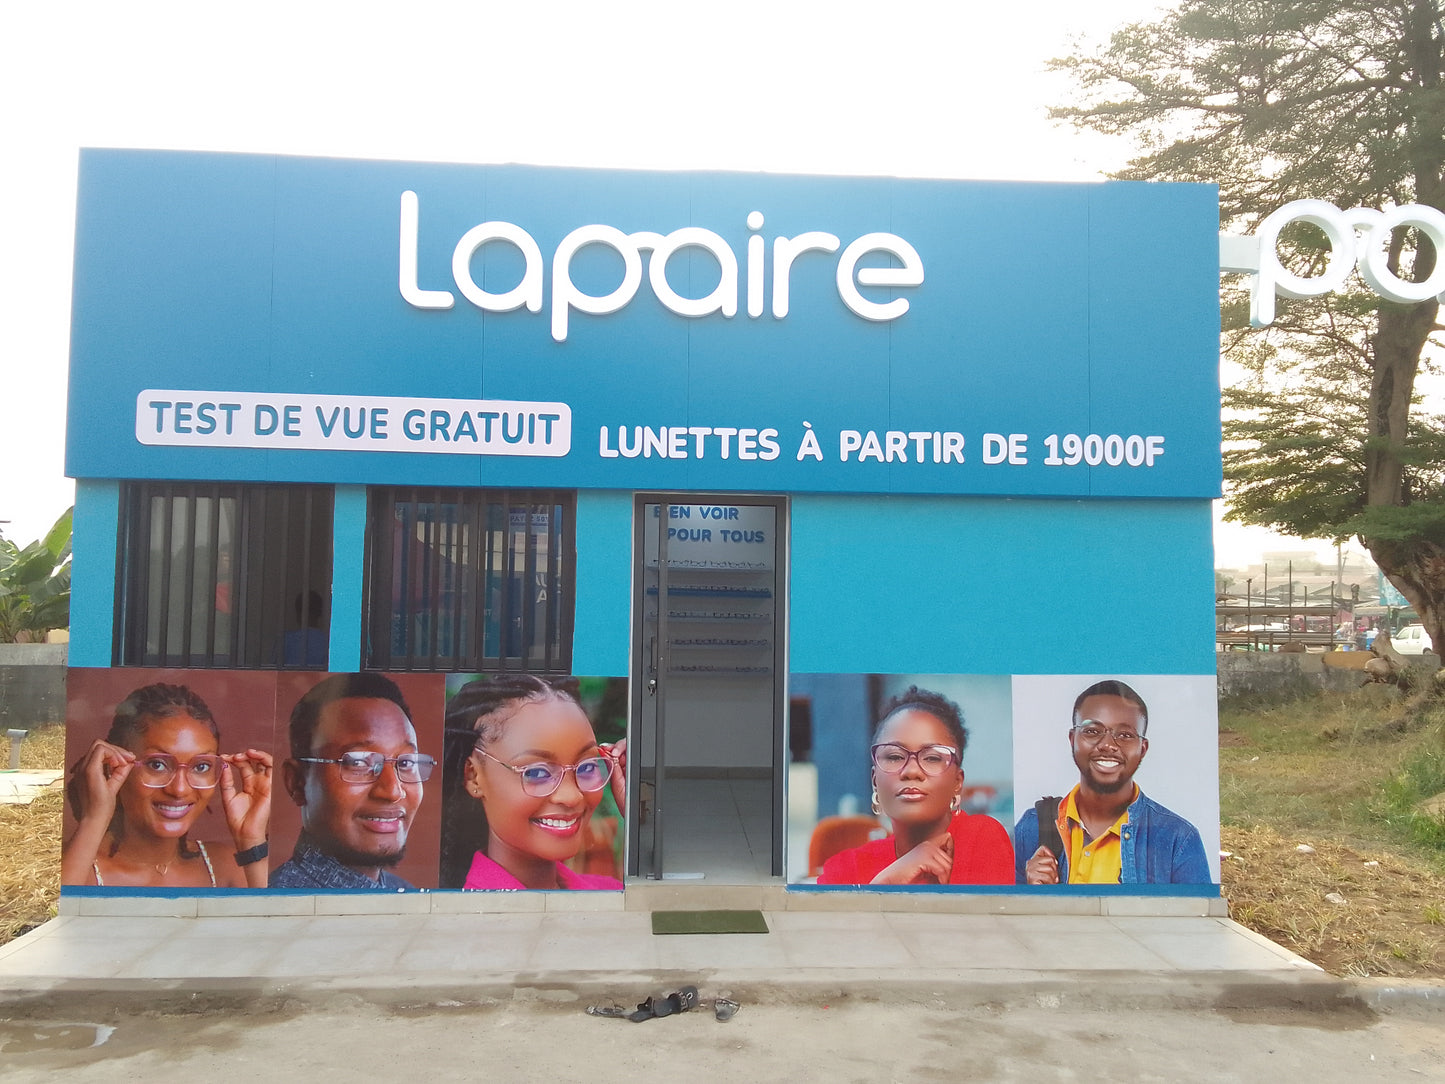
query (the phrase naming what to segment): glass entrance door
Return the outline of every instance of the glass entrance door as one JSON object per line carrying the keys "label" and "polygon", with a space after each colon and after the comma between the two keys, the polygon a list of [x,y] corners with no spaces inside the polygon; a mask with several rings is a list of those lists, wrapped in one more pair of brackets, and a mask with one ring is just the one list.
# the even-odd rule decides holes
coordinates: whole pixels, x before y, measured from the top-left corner
{"label": "glass entrance door", "polygon": [[637,496],[634,507],[633,736],[628,758],[641,783],[629,795],[629,875],[654,879],[752,883],[783,875],[784,676],[786,663],[786,498],[679,494]]}

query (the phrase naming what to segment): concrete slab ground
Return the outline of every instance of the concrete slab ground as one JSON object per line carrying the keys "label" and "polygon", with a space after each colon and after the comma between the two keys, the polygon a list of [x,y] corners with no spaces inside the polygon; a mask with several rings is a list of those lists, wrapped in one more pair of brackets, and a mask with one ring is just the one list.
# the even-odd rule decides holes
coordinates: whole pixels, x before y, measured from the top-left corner
{"label": "concrete slab ground", "polygon": [[[683,1073],[693,1080],[1027,1080],[1076,1080],[1105,1056],[1110,1073],[1123,1079],[1404,1079],[1435,1076],[1445,1056],[1445,987],[1343,981],[1218,915],[1054,915],[800,909],[767,911],[768,934],[654,936],[648,911],[541,908],[476,913],[322,914],[313,900],[308,913],[291,915],[65,915],[0,948],[0,1074],[13,1081],[181,1080],[234,1072],[239,1064],[312,1080],[382,1073],[550,1082],[580,1075],[601,1084]],[[588,1004],[631,1006],[689,983],[701,988],[699,1011],[641,1025],[587,1015]],[[723,996],[742,1003],[735,1020],[716,1023],[711,1000]]]}
{"label": "concrete slab ground", "polygon": [[1346,1008],[1230,1010],[1082,1009],[1042,999],[1030,1005],[950,1007],[937,1000],[830,998],[824,1001],[747,1002],[724,1024],[708,1008],[638,1024],[586,1015],[577,1004],[513,1001],[485,1004],[444,1001],[383,1005],[337,996],[328,1003],[204,1006],[158,1014],[144,997],[84,1016],[0,1020],[0,1072],[7,1084],[109,1084],[120,1080],[154,1082],[244,1079],[318,1081],[376,1079],[478,1080],[546,1084],[572,1080],[616,1084],[679,1079],[699,1083],[796,1084],[800,1081],[908,1083],[955,1080],[1075,1084],[1102,1076],[1119,1081],[1207,1081],[1218,1084],[1270,1081],[1438,1081],[1445,1058],[1445,1031],[1435,1019]]}
{"label": "concrete slab ground", "polygon": [[144,991],[147,997],[323,998],[343,993],[382,1003],[422,1000],[636,1001],[685,983],[697,984],[708,997],[727,989],[750,997],[895,997],[974,1005],[1065,996],[1071,1004],[1219,1005],[1224,1001],[1318,1004],[1353,995],[1350,988],[1301,958],[1223,917],[1198,916],[976,914],[880,911],[770,911],[767,934],[654,936],[648,911],[541,911],[461,913],[180,917],[173,915],[61,916],[0,949],[0,1008],[15,1010],[30,1002]]}

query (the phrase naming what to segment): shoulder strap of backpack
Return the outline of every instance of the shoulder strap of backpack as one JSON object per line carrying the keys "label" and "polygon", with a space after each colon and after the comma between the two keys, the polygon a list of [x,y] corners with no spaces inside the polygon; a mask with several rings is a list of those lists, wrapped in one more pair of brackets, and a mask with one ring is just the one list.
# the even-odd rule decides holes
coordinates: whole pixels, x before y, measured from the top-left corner
{"label": "shoulder strap of backpack", "polygon": [[1038,821],[1040,845],[1048,848],[1056,859],[1060,859],[1065,846],[1057,825],[1058,812],[1062,798],[1057,796],[1047,796],[1038,800],[1035,804]]}

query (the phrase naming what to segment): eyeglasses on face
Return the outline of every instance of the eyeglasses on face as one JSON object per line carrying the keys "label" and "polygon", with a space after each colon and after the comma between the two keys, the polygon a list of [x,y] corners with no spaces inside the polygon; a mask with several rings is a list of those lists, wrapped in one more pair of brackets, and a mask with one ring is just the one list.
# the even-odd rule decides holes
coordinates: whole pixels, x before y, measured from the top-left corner
{"label": "eyeglasses on face", "polygon": [[300,762],[318,764],[334,764],[338,766],[340,778],[345,782],[357,784],[371,784],[379,778],[385,764],[393,764],[399,782],[412,784],[424,782],[430,777],[436,760],[429,756],[417,753],[406,753],[393,757],[386,757],[378,752],[345,752],[336,758],[295,758]]}
{"label": "eyeglasses on face", "polygon": [[133,770],[142,786],[160,788],[168,785],[179,771],[184,771],[188,785],[195,789],[204,790],[213,788],[219,783],[223,761],[220,756],[212,754],[199,755],[182,765],[172,754],[153,753],[137,757]]}
{"label": "eyeglasses on face", "polygon": [[600,791],[608,784],[614,763],[605,756],[585,758],[572,765],[561,765],[545,762],[538,762],[514,767],[478,747],[474,751],[518,775],[524,793],[534,797],[548,797],[558,790],[567,772],[572,772],[579,790],[590,793]]}
{"label": "eyeglasses on face", "polygon": [[1070,728],[1084,744],[1092,746],[1100,744],[1107,736],[1119,749],[1130,750],[1138,747],[1143,739],[1141,735],[1131,730],[1112,730],[1095,721],[1084,720]]}
{"label": "eyeglasses on face", "polygon": [[874,766],[880,771],[890,775],[902,773],[911,758],[915,761],[926,776],[937,776],[960,762],[959,750],[943,745],[929,745],[917,750],[910,750],[898,743],[882,743],[871,746],[871,755]]}

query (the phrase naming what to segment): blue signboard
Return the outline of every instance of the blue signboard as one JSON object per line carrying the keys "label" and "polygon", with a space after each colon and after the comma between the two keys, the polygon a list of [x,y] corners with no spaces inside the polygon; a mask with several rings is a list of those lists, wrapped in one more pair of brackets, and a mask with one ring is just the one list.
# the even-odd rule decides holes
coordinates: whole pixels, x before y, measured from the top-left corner
{"label": "blue signboard", "polygon": [[1410,605],[1408,601],[1393,584],[1388,581],[1382,572],[1377,572],[1377,576],[1380,604],[1384,606],[1404,608]]}
{"label": "blue signboard", "polygon": [[67,466],[73,477],[199,479],[809,492],[1209,498],[1219,495],[1217,196],[1212,185],[1020,184],[709,173],[645,173],[96,150],[81,156]]}

